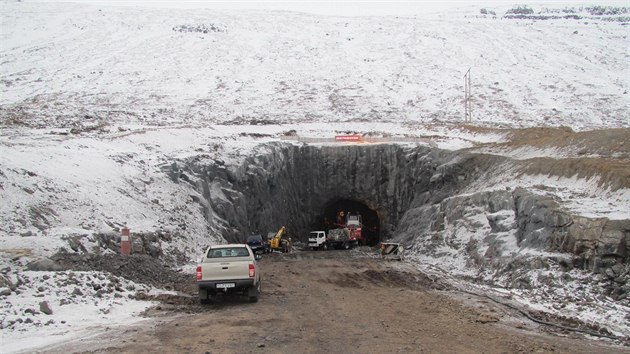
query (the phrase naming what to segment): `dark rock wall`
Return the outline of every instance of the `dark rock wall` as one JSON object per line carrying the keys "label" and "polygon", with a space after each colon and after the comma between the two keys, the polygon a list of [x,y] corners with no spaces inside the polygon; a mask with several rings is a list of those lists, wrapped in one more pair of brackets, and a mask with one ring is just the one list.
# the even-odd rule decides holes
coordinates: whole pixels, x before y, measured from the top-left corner
{"label": "dark rock wall", "polygon": [[230,241],[240,241],[248,234],[274,232],[281,226],[286,225],[291,236],[303,240],[321,219],[326,206],[336,201],[344,199],[360,202],[377,212],[380,220],[381,239],[392,237],[399,221],[413,203],[427,204],[435,203],[452,194],[470,179],[472,162],[470,158],[455,157],[452,153],[426,147],[408,148],[396,145],[363,145],[324,147],[270,144],[260,153],[247,158],[241,165],[228,167],[216,162],[191,161],[179,169],[195,175],[198,179],[197,186],[208,202],[204,209],[209,218],[214,212],[225,228],[224,236]]}
{"label": "dark rock wall", "polygon": [[[411,244],[419,238],[432,237],[439,241],[446,222],[454,223],[476,209],[486,214],[489,233],[513,231],[519,247],[573,253],[577,267],[591,269],[606,268],[617,262],[627,262],[630,252],[630,226],[628,221],[611,221],[607,219],[593,219],[572,215],[558,206],[551,198],[538,195],[521,188],[510,191],[483,192],[460,195],[463,189],[504,165],[519,163],[503,157],[447,151],[421,146],[409,147],[394,145],[305,146],[276,143],[261,146],[258,153],[246,158],[241,164],[228,166],[221,161],[197,158],[170,166],[168,172],[175,181],[194,183],[205,199],[199,201],[208,220],[222,227],[222,235],[229,241],[243,241],[249,234],[274,232],[281,226],[287,226],[291,237],[304,241],[309,233],[321,221],[325,207],[339,200],[352,200],[362,203],[378,213],[382,240],[391,238]],[[512,212],[509,220],[505,220],[505,210]],[[468,225],[473,230],[478,226]]]}

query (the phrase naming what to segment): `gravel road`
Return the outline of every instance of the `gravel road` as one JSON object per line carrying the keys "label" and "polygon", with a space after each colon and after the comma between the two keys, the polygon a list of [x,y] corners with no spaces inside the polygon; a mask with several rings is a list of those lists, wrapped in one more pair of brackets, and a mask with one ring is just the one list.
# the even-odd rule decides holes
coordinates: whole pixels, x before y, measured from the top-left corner
{"label": "gravel road", "polygon": [[[326,252],[299,252],[291,255],[275,254],[267,255],[260,261],[263,273],[263,293],[258,303],[249,303],[243,298],[220,299],[209,305],[201,306],[191,290],[191,296],[161,296],[161,304],[147,312],[148,320],[139,326],[124,328],[107,328],[107,334],[81,343],[72,343],[52,349],[97,353],[121,352],[134,353],[158,352],[169,353],[419,353],[530,353],[534,352],[591,353],[630,352],[625,348],[583,338],[571,333],[551,333],[549,328],[539,326],[510,309],[473,295],[459,293],[438,279],[434,279],[401,262],[381,259],[354,251],[330,251]],[[192,276],[190,290],[195,288]]]}

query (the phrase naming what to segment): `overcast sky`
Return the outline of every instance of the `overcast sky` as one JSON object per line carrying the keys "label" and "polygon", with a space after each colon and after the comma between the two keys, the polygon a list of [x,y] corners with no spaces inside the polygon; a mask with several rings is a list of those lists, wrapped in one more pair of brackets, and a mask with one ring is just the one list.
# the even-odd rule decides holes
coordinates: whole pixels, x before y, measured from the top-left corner
{"label": "overcast sky", "polygon": [[570,5],[575,6],[601,5],[630,6],[630,0],[549,0],[545,1],[537,0],[530,1],[522,0],[446,0],[442,1],[432,0],[410,0],[406,1],[394,0],[366,1],[296,0],[273,1],[267,0],[257,1],[253,0],[241,1],[188,0],[51,0],[30,0],[30,2],[72,2],[89,3],[102,5],[164,7],[187,8],[236,9],[262,9],[295,11],[320,14],[350,16],[379,15],[410,15],[438,11],[451,8],[464,7],[509,7],[519,4],[527,4],[535,8],[540,4],[551,5],[562,7]]}

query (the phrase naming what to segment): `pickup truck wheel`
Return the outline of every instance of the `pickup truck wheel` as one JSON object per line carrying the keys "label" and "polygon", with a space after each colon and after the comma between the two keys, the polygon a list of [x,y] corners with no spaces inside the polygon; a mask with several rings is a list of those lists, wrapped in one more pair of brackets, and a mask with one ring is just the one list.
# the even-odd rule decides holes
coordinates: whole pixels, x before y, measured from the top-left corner
{"label": "pickup truck wheel", "polygon": [[200,304],[205,305],[210,303],[209,296],[207,292],[207,290],[199,290],[199,298]]}
{"label": "pickup truck wheel", "polygon": [[248,297],[249,295],[249,301],[250,303],[254,303],[257,302],[262,289],[261,281],[259,281],[257,286],[255,287],[257,288],[251,288],[250,287]]}

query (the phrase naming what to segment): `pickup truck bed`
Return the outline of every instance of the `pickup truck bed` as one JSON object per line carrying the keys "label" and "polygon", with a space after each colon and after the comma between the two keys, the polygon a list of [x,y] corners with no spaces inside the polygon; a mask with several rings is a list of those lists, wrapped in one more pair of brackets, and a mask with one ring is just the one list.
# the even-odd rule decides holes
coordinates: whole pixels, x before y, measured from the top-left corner
{"label": "pickup truck bed", "polygon": [[261,290],[261,280],[259,268],[254,253],[248,245],[242,244],[232,244],[228,245],[218,245],[209,247],[197,267],[197,283],[199,291],[200,302],[205,303],[219,294],[236,293],[246,294],[251,302],[257,301]]}

